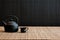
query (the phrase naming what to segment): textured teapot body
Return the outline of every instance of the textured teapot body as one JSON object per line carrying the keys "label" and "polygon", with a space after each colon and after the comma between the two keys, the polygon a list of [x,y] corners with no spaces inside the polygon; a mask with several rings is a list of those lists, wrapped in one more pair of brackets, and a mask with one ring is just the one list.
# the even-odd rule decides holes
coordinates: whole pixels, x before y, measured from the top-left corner
{"label": "textured teapot body", "polygon": [[17,32],[18,30],[18,17],[17,17],[13,15],[9,15],[7,16],[4,18],[3,18],[2,22],[4,26],[5,32]]}
{"label": "textured teapot body", "polygon": [[10,22],[6,22],[6,24],[4,26],[6,32],[17,32],[18,30],[18,24],[14,21],[8,21]]}

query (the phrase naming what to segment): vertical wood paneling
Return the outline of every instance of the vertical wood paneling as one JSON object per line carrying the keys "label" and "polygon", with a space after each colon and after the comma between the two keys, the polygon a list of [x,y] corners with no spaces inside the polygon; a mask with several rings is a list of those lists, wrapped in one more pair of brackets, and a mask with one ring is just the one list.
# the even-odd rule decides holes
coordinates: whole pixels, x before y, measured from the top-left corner
{"label": "vertical wood paneling", "polygon": [[[11,15],[15,15],[19,17],[19,25],[60,25],[60,0],[0,0],[0,18],[2,16],[3,17],[4,16]],[[3,15],[3,14],[4,14],[5,15]]]}

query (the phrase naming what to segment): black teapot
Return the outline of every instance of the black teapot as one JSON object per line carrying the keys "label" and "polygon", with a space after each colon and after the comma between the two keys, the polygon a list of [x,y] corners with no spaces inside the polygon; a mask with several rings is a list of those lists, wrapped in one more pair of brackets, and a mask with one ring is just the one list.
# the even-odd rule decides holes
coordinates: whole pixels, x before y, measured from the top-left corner
{"label": "black teapot", "polygon": [[18,23],[17,22],[18,18],[16,16],[10,15],[5,18],[7,19],[2,21],[4,25],[5,32],[17,32],[18,30]]}

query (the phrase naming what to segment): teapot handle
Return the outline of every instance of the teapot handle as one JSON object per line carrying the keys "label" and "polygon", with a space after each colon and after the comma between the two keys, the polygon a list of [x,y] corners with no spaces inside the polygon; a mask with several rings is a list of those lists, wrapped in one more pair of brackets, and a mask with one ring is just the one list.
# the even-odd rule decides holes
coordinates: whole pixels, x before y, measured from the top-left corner
{"label": "teapot handle", "polygon": [[8,15],[7,17],[7,21],[11,20],[12,18],[12,21],[18,22],[18,17],[14,15]]}

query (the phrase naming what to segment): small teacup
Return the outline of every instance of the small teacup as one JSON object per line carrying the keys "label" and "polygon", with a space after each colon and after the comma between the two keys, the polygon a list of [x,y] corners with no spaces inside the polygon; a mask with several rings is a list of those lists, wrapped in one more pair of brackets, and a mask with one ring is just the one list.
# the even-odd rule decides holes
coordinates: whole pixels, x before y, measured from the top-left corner
{"label": "small teacup", "polygon": [[20,29],[21,33],[23,33],[27,32],[28,28],[26,27],[21,27]]}

